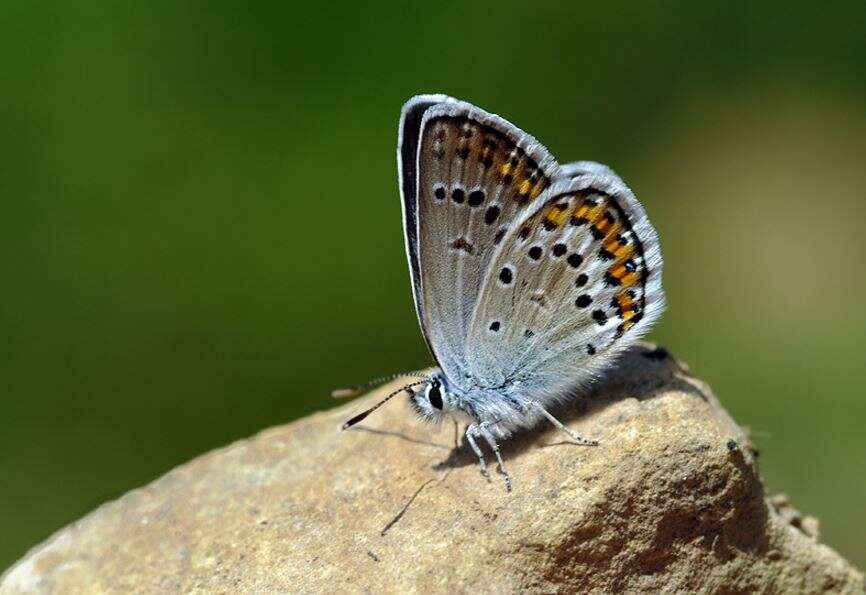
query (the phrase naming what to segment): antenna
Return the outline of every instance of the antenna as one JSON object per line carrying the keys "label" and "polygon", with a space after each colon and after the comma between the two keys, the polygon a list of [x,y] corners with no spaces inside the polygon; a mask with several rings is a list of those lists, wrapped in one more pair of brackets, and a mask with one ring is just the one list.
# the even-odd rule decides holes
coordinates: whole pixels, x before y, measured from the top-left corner
{"label": "antenna", "polygon": [[356,396],[368,389],[397,378],[404,377],[413,377],[426,378],[427,376],[423,371],[412,371],[410,372],[404,372],[387,375],[380,377],[365,383],[344,388],[333,390],[331,394],[332,398],[347,398]]}
{"label": "antenna", "polygon": [[373,412],[379,408],[396,395],[410,388],[424,384],[428,380],[424,380],[410,383],[392,392],[379,402],[363,412],[353,417],[343,424],[341,429],[345,430],[360,422]]}

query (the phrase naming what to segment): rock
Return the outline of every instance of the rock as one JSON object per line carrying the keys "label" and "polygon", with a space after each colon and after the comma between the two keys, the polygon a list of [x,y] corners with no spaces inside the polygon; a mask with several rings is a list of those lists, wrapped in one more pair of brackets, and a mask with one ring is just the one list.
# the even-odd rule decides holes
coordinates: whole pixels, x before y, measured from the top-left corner
{"label": "rock", "polygon": [[569,445],[554,428],[544,427],[506,442],[504,449],[515,487],[509,495],[494,471],[491,484],[484,481],[468,448],[454,449],[454,428],[448,423],[437,432],[414,421],[406,404],[390,403],[355,429],[338,433],[338,424],[377,399],[389,386],[353,403],[276,428],[202,456],[100,508],[32,550],[3,576],[0,592],[374,592],[551,592],[647,590],[730,592],[858,592],[864,589],[863,575],[817,538],[815,521],[792,510],[784,498],[766,499],[746,434],[730,418],[707,387],[662,350],[642,344],[623,356],[622,362],[584,398],[557,413],[582,436],[601,440],[598,448]]}

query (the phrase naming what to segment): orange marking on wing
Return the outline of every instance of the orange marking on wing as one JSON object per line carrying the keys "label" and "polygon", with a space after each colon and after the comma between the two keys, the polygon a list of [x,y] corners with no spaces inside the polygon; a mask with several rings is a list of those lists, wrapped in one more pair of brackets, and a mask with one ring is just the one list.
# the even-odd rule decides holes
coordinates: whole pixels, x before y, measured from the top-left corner
{"label": "orange marking on wing", "polygon": [[611,254],[612,254],[617,261],[623,260],[629,257],[632,253],[632,248],[630,244],[621,244],[615,239],[609,239],[603,244],[603,248]]}
{"label": "orange marking on wing", "polygon": [[624,311],[631,308],[633,302],[627,292],[620,292],[616,297],[617,302],[620,309]]}
{"label": "orange marking on wing", "polygon": [[624,321],[620,326],[621,332],[625,332],[635,324],[633,320],[637,315],[637,305],[626,290],[618,294],[615,298],[619,317]]}
{"label": "orange marking on wing", "polygon": [[554,208],[549,208],[546,215],[545,219],[551,223],[558,226],[567,220],[569,216],[567,209],[561,210]]}
{"label": "orange marking on wing", "polygon": [[619,227],[619,223],[615,222],[611,223],[602,214],[601,218],[594,223],[594,226],[599,233],[605,238],[610,236],[614,234],[618,231]]}
{"label": "orange marking on wing", "polygon": [[[616,277],[620,279],[620,280],[623,287],[629,287],[635,284],[638,280],[638,275],[633,272],[628,272],[622,277]],[[624,271],[625,271],[625,267],[618,267]]]}
{"label": "orange marking on wing", "polygon": [[606,208],[606,204],[604,200],[598,200],[596,207],[590,207],[589,215],[590,224],[595,225],[604,214]]}
{"label": "orange marking on wing", "polygon": [[533,200],[541,194],[548,184],[547,179],[542,175],[536,182],[530,192],[530,199]]}
{"label": "orange marking on wing", "polygon": [[623,264],[618,262],[611,265],[608,269],[608,273],[610,276],[618,281],[620,286],[627,288],[635,284],[640,278],[638,272],[629,272]]}
{"label": "orange marking on wing", "polygon": [[625,321],[628,321],[636,315],[636,310],[635,305],[631,298],[627,292],[621,292],[616,297],[620,317]]}
{"label": "orange marking on wing", "polygon": [[629,274],[627,270],[623,264],[613,265],[609,270],[610,274],[621,281],[627,274]]}
{"label": "orange marking on wing", "polygon": [[573,213],[573,217],[577,219],[588,219],[589,207],[584,204],[582,204],[576,208]]}

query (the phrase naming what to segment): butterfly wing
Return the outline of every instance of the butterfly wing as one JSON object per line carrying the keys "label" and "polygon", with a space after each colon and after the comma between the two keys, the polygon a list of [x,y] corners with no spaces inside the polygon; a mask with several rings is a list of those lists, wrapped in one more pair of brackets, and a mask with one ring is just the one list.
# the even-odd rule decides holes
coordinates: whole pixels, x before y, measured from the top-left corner
{"label": "butterfly wing", "polygon": [[439,95],[428,95],[412,98],[402,109],[398,148],[399,180],[403,206],[405,237],[417,314],[430,350],[450,380],[459,386],[466,381],[468,366],[466,347],[467,332],[481,285],[495,250],[518,218],[535,204],[554,180],[561,176],[560,168],[548,151],[533,138],[505,120],[464,102]]}
{"label": "butterfly wing", "polygon": [[662,260],[656,233],[632,191],[607,167],[589,161],[562,166],[565,177],[550,188],[538,205],[523,214],[505,236],[492,259],[477,302],[467,338],[469,372],[483,387],[512,386],[536,398],[562,393],[563,389],[591,378],[620,351],[644,334],[665,308],[661,282]]}

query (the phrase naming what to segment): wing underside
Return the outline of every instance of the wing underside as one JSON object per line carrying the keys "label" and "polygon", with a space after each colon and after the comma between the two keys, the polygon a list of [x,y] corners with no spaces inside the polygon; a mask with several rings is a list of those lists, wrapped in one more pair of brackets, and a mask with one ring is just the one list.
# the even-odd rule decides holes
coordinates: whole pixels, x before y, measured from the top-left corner
{"label": "wing underside", "polygon": [[398,156],[406,242],[416,309],[427,344],[450,381],[462,387],[512,387],[555,393],[565,384],[587,379],[646,331],[662,311],[661,258],[656,233],[632,192],[612,170],[594,162],[581,162],[560,166],[540,143],[507,121],[464,102],[440,95],[413,97],[402,110]]}
{"label": "wing underside", "polygon": [[559,172],[559,167],[544,147],[531,137],[504,120],[466,103],[438,96],[426,96],[413,99],[404,107],[399,151],[400,178],[404,209],[404,224],[416,306],[423,331],[434,356],[452,381],[459,383],[467,374],[466,334],[481,284],[493,253],[506,236],[514,221],[537,201]]}
{"label": "wing underside", "polygon": [[467,343],[473,345],[469,357],[470,372],[482,386],[500,386],[527,382],[554,393],[564,384],[573,384],[595,372],[615,354],[635,341],[661,313],[664,304],[661,288],[661,259],[657,237],[640,204],[615,174],[603,172],[599,175],[589,173],[574,180],[557,183],[545,197],[544,202],[524,216],[504,238],[502,247],[493,258],[470,325]]}

